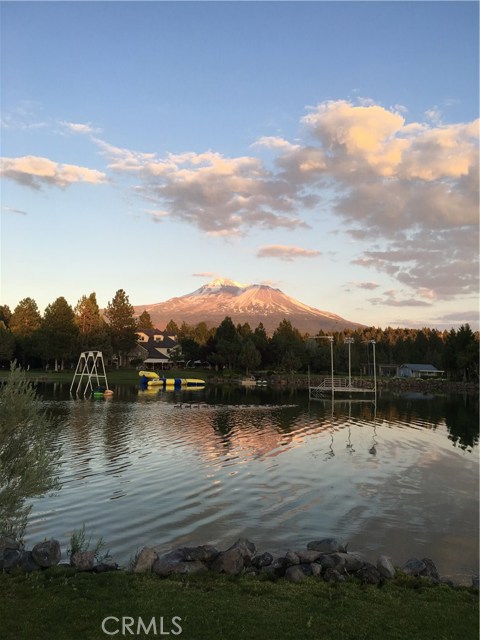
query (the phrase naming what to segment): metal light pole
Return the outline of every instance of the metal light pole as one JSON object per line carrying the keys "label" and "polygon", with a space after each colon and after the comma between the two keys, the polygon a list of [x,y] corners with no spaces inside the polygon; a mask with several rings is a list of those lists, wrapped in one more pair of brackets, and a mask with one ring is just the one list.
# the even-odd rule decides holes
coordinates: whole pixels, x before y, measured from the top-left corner
{"label": "metal light pole", "polygon": [[351,388],[351,346],[354,342],[354,338],[350,337],[347,337],[344,342],[348,344],[348,361],[349,381],[349,388]]}
{"label": "metal light pole", "polygon": [[375,400],[375,404],[376,406],[377,397],[377,393],[376,372],[376,360],[375,349],[376,341],[372,339],[372,340],[368,341],[372,344],[373,348],[373,358],[374,378],[374,388]]}
{"label": "metal light pole", "polygon": [[332,336],[315,336],[316,339],[327,339],[330,341],[331,361],[331,384],[332,396],[332,400],[334,400],[334,374],[333,353],[333,345],[334,337]]}

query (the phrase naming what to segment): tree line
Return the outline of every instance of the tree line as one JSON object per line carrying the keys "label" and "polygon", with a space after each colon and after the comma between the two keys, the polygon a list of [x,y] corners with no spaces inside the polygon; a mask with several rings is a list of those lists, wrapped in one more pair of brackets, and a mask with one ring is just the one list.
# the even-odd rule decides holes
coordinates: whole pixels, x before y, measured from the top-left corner
{"label": "tree line", "polygon": [[[196,362],[205,363],[216,368],[244,372],[261,371],[305,372],[309,369],[313,373],[330,372],[332,348],[334,353],[335,373],[346,373],[350,364],[352,374],[372,372],[373,360],[372,341],[375,341],[376,364],[399,365],[405,363],[431,364],[444,371],[450,379],[478,382],[479,335],[466,324],[451,330],[364,327],[331,333],[332,347],[326,334],[320,330],[316,336],[301,333],[286,319],[281,322],[270,337],[260,322],[254,329],[247,323],[235,325],[230,317],[226,317],[217,327],[209,328],[204,321],[192,326],[184,322],[179,326],[172,320],[167,324],[166,332],[176,337],[181,347],[181,359],[190,364]],[[7,362],[15,358],[23,365],[64,367],[66,363],[76,362],[80,351],[97,349],[121,363],[136,345],[138,330],[154,328],[147,310],[137,318],[125,290],[119,289],[102,314],[94,294],[84,295],[73,309],[62,296],[48,305],[42,316],[34,299],[26,298],[20,301],[12,313],[7,306],[0,306],[0,362]],[[178,359],[178,354],[172,354],[173,365]]]}

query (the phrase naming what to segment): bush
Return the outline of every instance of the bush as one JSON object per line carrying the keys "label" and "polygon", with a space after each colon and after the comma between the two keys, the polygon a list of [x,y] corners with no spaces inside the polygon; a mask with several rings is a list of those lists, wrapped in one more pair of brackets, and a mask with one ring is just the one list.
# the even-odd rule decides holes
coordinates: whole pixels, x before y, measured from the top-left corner
{"label": "bush", "polygon": [[55,475],[56,463],[60,454],[53,422],[44,409],[32,384],[27,380],[25,372],[13,362],[6,382],[0,387],[0,536],[4,535],[22,539],[31,506],[25,504],[28,499],[60,487]]}

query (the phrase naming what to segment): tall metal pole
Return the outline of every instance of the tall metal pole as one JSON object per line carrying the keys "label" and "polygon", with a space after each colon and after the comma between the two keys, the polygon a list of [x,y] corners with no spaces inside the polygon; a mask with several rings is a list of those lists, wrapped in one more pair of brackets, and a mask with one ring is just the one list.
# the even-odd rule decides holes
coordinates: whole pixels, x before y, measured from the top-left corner
{"label": "tall metal pole", "polygon": [[370,342],[373,346],[373,358],[374,378],[374,388],[375,404],[376,406],[377,398],[377,392],[376,371],[376,363],[375,348],[376,342],[375,340],[371,340]]}
{"label": "tall metal pole", "polygon": [[351,345],[354,341],[355,340],[351,337],[345,339],[345,343],[349,344],[348,345],[348,357],[349,377],[349,388],[351,388]]}
{"label": "tall metal pole", "polygon": [[331,348],[331,376],[332,396],[332,402],[334,399],[334,376],[333,355],[333,339],[334,341],[333,335],[329,337]]}
{"label": "tall metal pole", "polygon": [[334,399],[334,375],[333,354],[333,345],[334,337],[332,336],[315,336],[315,339],[327,339],[330,341],[331,349],[330,347],[331,355],[331,382],[332,398],[332,402]]}

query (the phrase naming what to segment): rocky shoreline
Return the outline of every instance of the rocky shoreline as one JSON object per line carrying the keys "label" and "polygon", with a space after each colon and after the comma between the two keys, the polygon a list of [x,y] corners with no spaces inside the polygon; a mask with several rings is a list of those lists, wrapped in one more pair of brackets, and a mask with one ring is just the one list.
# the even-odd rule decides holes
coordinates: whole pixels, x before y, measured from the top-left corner
{"label": "rocky shoreline", "polygon": [[[60,563],[62,554],[59,541],[52,539],[38,543],[30,550],[24,549],[21,543],[9,538],[1,538],[0,543],[0,570],[6,573],[17,571],[29,572],[42,570],[55,566],[68,566],[80,572],[130,571],[134,573],[152,573],[164,578],[174,575],[189,575],[210,572],[216,572],[234,576],[245,574],[273,579],[282,578],[294,583],[300,582],[311,576],[329,583],[341,583],[351,579],[360,583],[380,586],[399,575],[411,576],[437,584],[456,586],[452,581],[440,576],[432,559],[411,557],[400,567],[393,565],[391,558],[385,555],[379,555],[375,564],[368,562],[361,553],[347,551],[347,547],[334,537],[309,542],[305,548],[287,551],[283,556],[274,558],[269,552],[257,553],[256,544],[245,538],[240,538],[226,550],[220,551],[208,544],[195,547],[182,547],[162,554],[154,547],[143,547],[132,562],[128,569],[122,568],[110,556],[100,557],[92,550],[78,551],[70,555],[69,563]],[[471,585],[478,590],[480,577],[473,576]]]}

